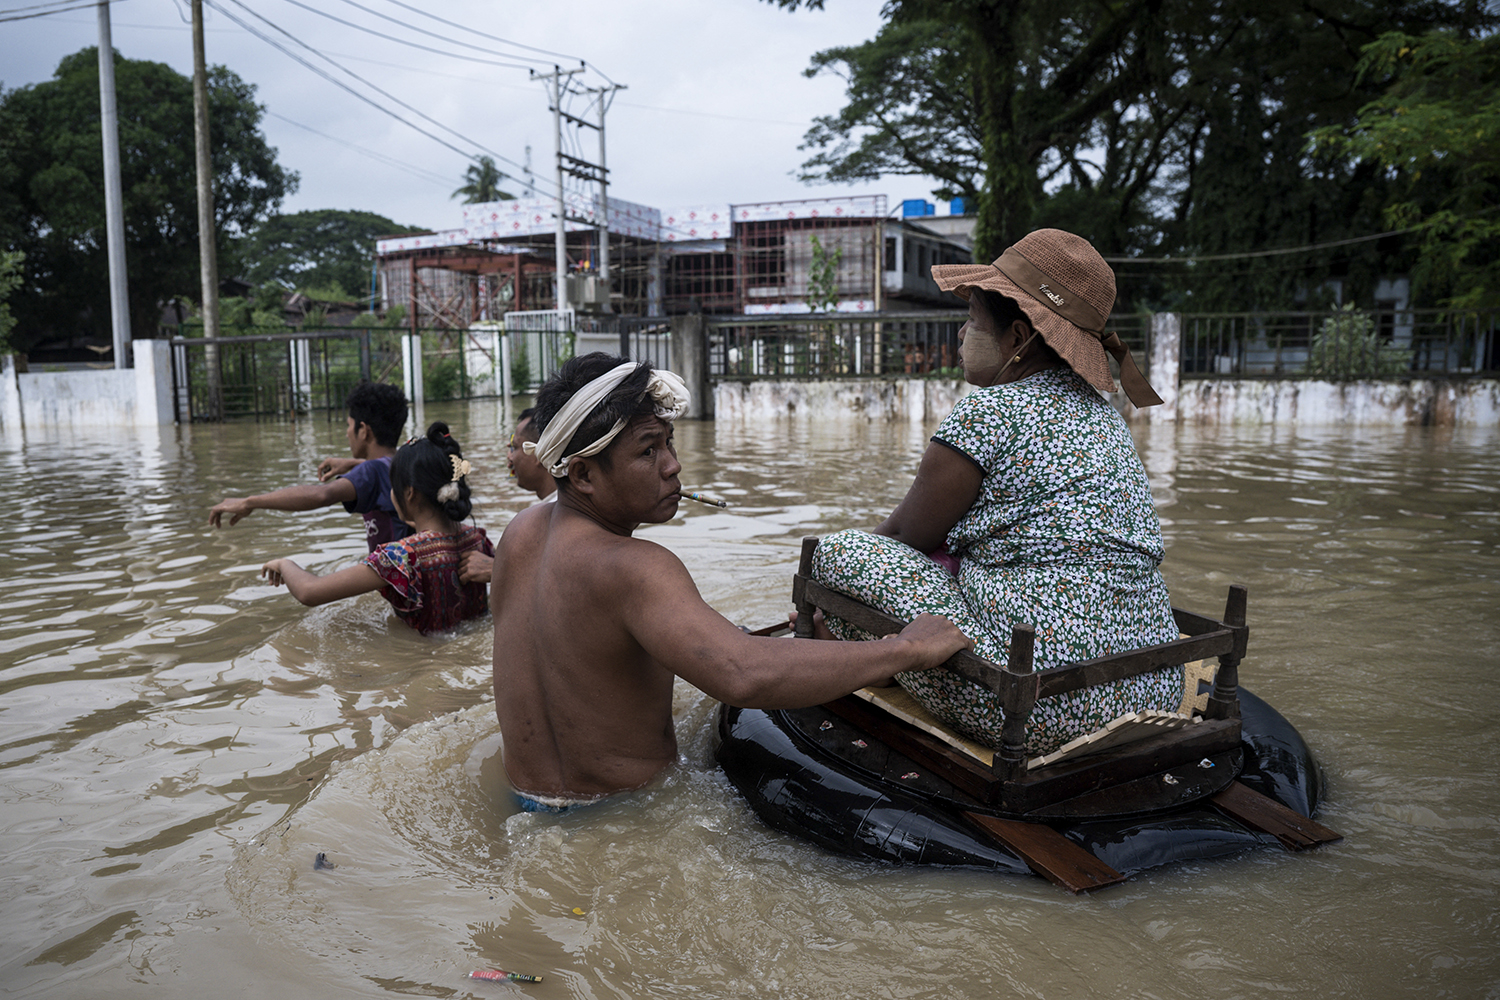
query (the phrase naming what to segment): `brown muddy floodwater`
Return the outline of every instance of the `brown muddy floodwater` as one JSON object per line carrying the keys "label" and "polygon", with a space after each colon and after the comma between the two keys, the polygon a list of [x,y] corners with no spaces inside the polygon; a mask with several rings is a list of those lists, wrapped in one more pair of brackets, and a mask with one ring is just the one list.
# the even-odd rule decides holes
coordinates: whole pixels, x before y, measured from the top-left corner
{"label": "brown muddy floodwater", "polygon": [[[1074,898],[1039,879],[845,862],[764,827],[711,763],[712,702],[681,684],[675,698],[683,760],[657,788],[567,817],[512,815],[504,797],[484,623],[432,640],[394,623],[376,594],[311,611],[256,578],[264,559],[291,553],[321,570],[352,563],[364,550],[357,520],[339,510],[297,516],[262,512],[232,529],[210,531],[206,511],[218,498],[308,480],[318,458],[345,448],[341,420],[0,437],[0,464],[16,505],[0,525],[4,596],[0,644],[0,992],[20,997],[684,997],[1500,997],[1500,611],[1500,431],[1141,428],[1139,434],[1169,543],[1165,572],[1177,605],[1215,613],[1231,580],[1249,585],[1252,637],[1241,680],[1297,724],[1326,767],[1330,787],[1320,818],[1348,839],[1302,857],[1268,849],[1154,870],[1097,895]],[[686,484],[730,500],[726,512],[687,503],[677,520],[642,532],[682,557],[710,603],[739,624],[783,620],[800,536],[873,523],[903,495],[930,427],[803,421],[751,428],[685,422],[677,431]],[[527,499],[506,479],[495,403],[428,408],[454,425],[477,471],[479,523],[496,534]],[[539,985],[473,983],[465,973],[488,966],[546,976]]]}

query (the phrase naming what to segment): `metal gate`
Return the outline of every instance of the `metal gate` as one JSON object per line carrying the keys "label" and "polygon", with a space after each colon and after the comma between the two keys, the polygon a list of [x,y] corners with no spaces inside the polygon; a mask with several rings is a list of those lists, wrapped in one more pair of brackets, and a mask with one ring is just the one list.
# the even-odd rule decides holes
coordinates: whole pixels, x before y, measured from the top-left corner
{"label": "metal gate", "polygon": [[[260,334],[212,338],[171,338],[174,405],[178,422],[247,418],[274,419],[316,410],[341,411],[349,392],[360,380],[389,381],[401,374],[400,331],[387,328],[372,329],[311,331],[288,334]],[[218,373],[218,399],[214,398],[211,370]]]}

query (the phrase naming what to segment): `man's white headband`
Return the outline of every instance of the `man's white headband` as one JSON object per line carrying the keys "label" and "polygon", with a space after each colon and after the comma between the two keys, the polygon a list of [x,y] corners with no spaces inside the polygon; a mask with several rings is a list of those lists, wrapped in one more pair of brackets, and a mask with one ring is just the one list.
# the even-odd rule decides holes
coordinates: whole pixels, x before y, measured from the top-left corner
{"label": "man's white headband", "polygon": [[[591,457],[604,451],[629,422],[622,418],[602,438],[573,454],[562,457],[561,453],[581,425],[601,402],[627,377],[639,367],[638,362],[625,362],[593,380],[574,394],[552,418],[536,442],[525,442],[522,447],[525,453],[534,455],[554,478],[566,478],[568,465],[573,459]],[[686,411],[690,398],[686,384],[677,374],[663,370],[653,370],[645,391],[655,403],[655,416],[670,422]]]}

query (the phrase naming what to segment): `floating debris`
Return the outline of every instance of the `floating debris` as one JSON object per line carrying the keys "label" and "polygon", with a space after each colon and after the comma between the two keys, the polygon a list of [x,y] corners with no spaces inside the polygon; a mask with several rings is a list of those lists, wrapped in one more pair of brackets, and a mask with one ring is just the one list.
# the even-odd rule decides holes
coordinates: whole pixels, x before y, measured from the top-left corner
{"label": "floating debris", "polygon": [[494,981],[541,982],[543,977],[511,972],[500,970],[479,970],[469,973],[469,978],[476,979]]}

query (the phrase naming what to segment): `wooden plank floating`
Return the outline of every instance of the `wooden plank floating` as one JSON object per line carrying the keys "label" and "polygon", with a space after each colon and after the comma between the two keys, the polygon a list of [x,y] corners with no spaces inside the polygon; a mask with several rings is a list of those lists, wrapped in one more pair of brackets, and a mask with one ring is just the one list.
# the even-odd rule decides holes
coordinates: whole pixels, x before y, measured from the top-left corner
{"label": "wooden plank floating", "polygon": [[1279,802],[1256,791],[1235,780],[1210,799],[1217,808],[1247,827],[1273,835],[1290,851],[1302,851],[1322,844],[1342,841],[1342,835],[1287,807]]}
{"label": "wooden plank floating", "polygon": [[1022,858],[1033,871],[1075,894],[1124,882],[1126,877],[1046,824],[1030,823],[965,812],[964,817]]}

